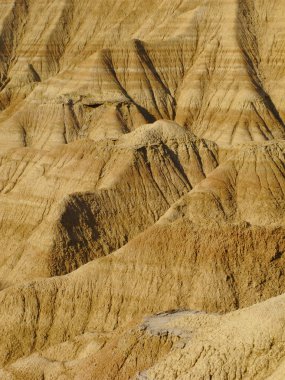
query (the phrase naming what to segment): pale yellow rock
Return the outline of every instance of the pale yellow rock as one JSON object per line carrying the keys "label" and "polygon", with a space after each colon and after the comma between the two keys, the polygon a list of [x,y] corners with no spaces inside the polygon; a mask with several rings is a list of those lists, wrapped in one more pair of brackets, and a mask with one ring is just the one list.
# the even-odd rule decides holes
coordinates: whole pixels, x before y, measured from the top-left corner
{"label": "pale yellow rock", "polygon": [[[143,126],[135,131],[113,142],[107,139],[96,143],[90,140],[81,140],[47,152],[28,148],[12,151],[2,158],[1,171],[2,172],[0,202],[2,210],[1,221],[2,234],[0,241],[5,249],[0,260],[0,282],[2,288],[25,280],[68,273],[96,257],[103,256],[119,248],[129,240],[159,219],[162,214],[177,200],[192,188],[217,166],[217,147],[212,143],[198,139],[181,127],[173,123],[162,121],[153,125]],[[127,194],[136,194],[126,202]]]}
{"label": "pale yellow rock", "polygon": [[[183,348],[176,348],[145,373],[143,377],[137,376],[136,379],[205,379],[209,378],[216,379],[276,379],[284,377],[284,295],[253,307],[218,317],[208,316],[202,317],[185,313],[181,316],[178,312],[176,319],[172,318],[170,322],[166,317],[159,325],[160,331],[168,331],[172,334],[173,326],[184,334],[185,344]],[[190,337],[187,339],[187,332]]]}
{"label": "pale yellow rock", "polygon": [[[146,121],[151,122],[160,118],[174,119],[199,135],[223,144],[259,141],[284,137],[284,128],[282,99],[283,93],[284,27],[282,17],[284,6],[280,0],[273,3],[231,0],[213,1],[154,1],[97,1],[95,5],[91,0],[53,1],[47,3],[28,0],[21,2],[11,0],[5,4],[2,19],[2,37],[5,41],[6,50],[3,54],[1,74],[3,84],[0,98],[4,111],[1,116],[1,150],[5,150],[10,146],[32,145],[38,147],[48,147],[78,138],[78,134],[98,138],[96,131],[102,136],[109,136],[105,131],[111,119],[117,134],[132,129]],[[66,117],[76,127],[72,137],[66,135]],[[36,112],[38,116],[29,121],[30,115]],[[37,118],[46,120],[48,127]],[[13,39],[10,32],[13,28]]]}
{"label": "pale yellow rock", "polygon": [[285,197],[285,78],[285,47],[284,0],[237,0],[9,0],[0,2],[0,380],[77,380],[242,379],[285,379],[284,323]]}

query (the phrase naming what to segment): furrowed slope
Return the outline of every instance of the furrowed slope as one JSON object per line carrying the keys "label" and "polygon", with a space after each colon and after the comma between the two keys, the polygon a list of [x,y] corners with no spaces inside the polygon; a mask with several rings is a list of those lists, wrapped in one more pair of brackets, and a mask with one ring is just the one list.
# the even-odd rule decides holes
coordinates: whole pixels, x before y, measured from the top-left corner
{"label": "furrowed slope", "polygon": [[248,0],[162,0],[59,0],[8,0],[0,4],[0,375],[2,380],[125,379],[279,379],[284,372],[283,305],[284,282],[285,148],[284,72],[285,48],[284,5],[282,1]]}
{"label": "furrowed slope", "polygon": [[[110,332],[143,315],[176,308],[187,308],[211,311],[227,311],[246,306],[284,292],[284,223],[282,218],[275,221],[276,179],[268,174],[268,181],[260,183],[258,175],[254,177],[252,173],[264,169],[264,161],[268,163],[266,170],[272,174],[276,168],[276,157],[283,162],[284,142],[273,142],[262,145],[249,145],[244,151],[248,152],[247,166],[243,167],[240,158],[243,154],[243,150],[234,154],[226,162],[212,172],[186,196],[186,207],[176,207],[176,216],[169,224],[169,215],[173,215],[172,209],[154,226],[132,240],[117,252],[88,264],[69,275],[10,288],[1,292],[1,313],[3,317],[1,359],[4,363],[33,352],[70,339],[85,332]],[[244,210],[245,203],[250,206],[246,198],[239,196],[240,187],[257,188],[260,197],[266,194],[268,208],[260,208],[258,201],[258,194],[255,194],[256,204],[251,205],[251,213],[256,216],[249,223],[243,213],[230,215],[226,224],[224,219],[227,198],[214,201],[212,196],[208,199],[207,191],[200,191],[202,200],[190,212],[192,199],[199,193],[198,189],[211,181],[213,176],[227,194],[235,194],[236,209]],[[284,195],[280,190],[278,207],[283,207]],[[273,219],[264,226],[263,219],[271,215]],[[284,165],[279,176],[283,177]],[[232,181],[226,182],[227,175]],[[9,315],[9,323],[4,322]],[[260,160],[254,159],[259,155]]]}
{"label": "furrowed slope", "polygon": [[198,139],[174,123],[158,122],[154,125],[143,127],[116,142],[104,141],[97,143],[86,140],[67,145],[64,149],[54,149],[49,152],[37,151],[30,149],[18,150],[2,157],[1,174],[1,244],[5,249],[1,257],[1,287],[29,279],[64,274],[97,257],[103,256],[119,248],[129,240],[159,219],[169,206],[198,183],[217,166],[217,149],[214,144]]}
{"label": "furrowed slope", "polygon": [[173,317],[165,320],[160,326],[161,330],[169,330],[170,334],[173,328],[184,330],[184,335],[191,334],[191,339],[184,341],[184,349],[175,349],[152,368],[136,378],[141,379],[189,379],[205,379],[209,377],[216,379],[226,378],[231,379],[278,379],[284,367],[284,295],[255,306],[223,316],[206,316],[192,315],[186,312],[181,314],[177,313],[177,320]]}
{"label": "furrowed slope", "polygon": [[[274,85],[282,79],[282,68],[272,68],[277,60],[282,63],[283,56],[282,39],[283,27],[278,18],[283,6],[276,2],[274,9],[263,2],[256,3],[233,0],[224,0],[214,3],[210,1],[174,2],[170,5],[164,2],[159,5],[152,1],[143,6],[139,0],[132,4],[126,0],[121,8],[117,2],[97,2],[95,8],[89,0],[83,8],[78,1],[49,3],[48,10],[44,12],[44,3],[26,2],[24,13],[11,5],[10,19],[21,19],[15,33],[18,38],[14,42],[9,39],[13,53],[4,52],[7,61],[2,76],[8,78],[2,87],[1,96],[4,111],[1,116],[2,151],[19,146],[30,146],[49,149],[53,146],[89,136],[93,139],[123,134],[146,122],[151,122],[163,118],[174,120],[190,129],[198,136],[213,140],[221,144],[235,144],[248,141],[262,141],[284,137],[284,127],[282,105],[282,87]],[[9,26],[3,25],[3,39],[13,25],[7,21]],[[270,30],[270,38],[264,43],[264,30]],[[34,13],[42,16],[34,23]],[[150,17],[146,23],[146,9]],[[10,63],[7,56],[14,56]],[[271,50],[271,59],[266,52]]]}
{"label": "furrowed slope", "polygon": [[119,378],[123,380],[131,378],[139,380],[164,379],[205,379],[210,376],[214,379],[226,378],[231,379],[282,379],[284,368],[284,295],[246,309],[223,315],[202,313],[187,310],[163,313],[146,318],[137,325],[130,325],[123,331],[114,336],[98,336],[90,334],[79,336],[67,343],[44,350],[18,361],[1,371],[2,380],[39,379],[43,376],[47,379],[59,378],[64,379],[92,379],[97,378],[108,379]]}

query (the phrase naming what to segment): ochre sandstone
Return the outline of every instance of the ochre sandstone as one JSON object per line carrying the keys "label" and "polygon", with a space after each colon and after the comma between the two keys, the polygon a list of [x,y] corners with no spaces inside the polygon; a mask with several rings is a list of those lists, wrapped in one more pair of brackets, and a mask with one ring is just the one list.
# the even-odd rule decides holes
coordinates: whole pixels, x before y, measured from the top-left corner
{"label": "ochre sandstone", "polygon": [[283,380],[285,376],[285,91],[285,2],[281,0],[7,0],[0,3],[0,380],[237,380]]}

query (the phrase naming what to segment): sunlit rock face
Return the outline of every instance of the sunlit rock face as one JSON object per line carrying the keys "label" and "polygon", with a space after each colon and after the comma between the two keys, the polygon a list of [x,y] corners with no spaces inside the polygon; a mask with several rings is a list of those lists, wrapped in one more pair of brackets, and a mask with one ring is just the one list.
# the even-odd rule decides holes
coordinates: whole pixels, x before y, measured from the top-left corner
{"label": "sunlit rock face", "polygon": [[284,380],[284,347],[285,169],[285,45],[284,2],[259,0],[118,0],[9,0],[0,2],[0,379],[7,380],[116,380],[257,379]]}

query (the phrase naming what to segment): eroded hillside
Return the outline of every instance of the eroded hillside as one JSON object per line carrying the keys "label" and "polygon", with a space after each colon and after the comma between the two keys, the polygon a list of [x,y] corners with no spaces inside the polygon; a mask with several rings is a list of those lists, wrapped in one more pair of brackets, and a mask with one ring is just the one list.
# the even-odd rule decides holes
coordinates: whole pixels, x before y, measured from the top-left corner
{"label": "eroded hillside", "polygon": [[0,380],[133,379],[141,380],[176,379],[283,379],[285,375],[284,327],[285,259],[285,107],[285,45],[284,2],[259,0],[97,0],[9,0],[0,2]]}

